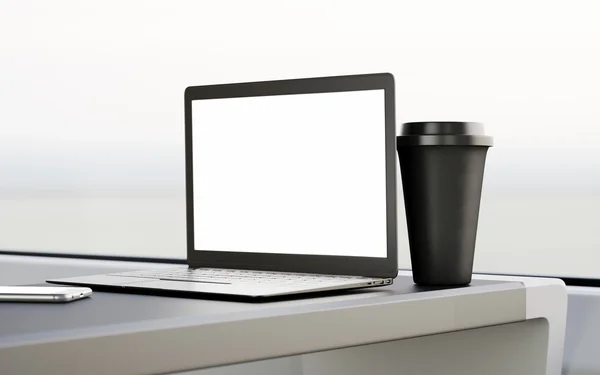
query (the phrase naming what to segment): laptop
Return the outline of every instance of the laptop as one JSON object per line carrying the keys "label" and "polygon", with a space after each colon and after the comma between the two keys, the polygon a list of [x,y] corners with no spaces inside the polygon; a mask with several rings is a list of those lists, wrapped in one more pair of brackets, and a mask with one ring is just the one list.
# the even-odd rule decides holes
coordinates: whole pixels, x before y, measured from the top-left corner
{"label": "laptop", "polygon": [[201,295],[214,294],[247,297],[273,297],[389,285],[397,275],[397,221],[394,77],[388,73],[310,78],[188,87],[185,91],[185,152],[186,176],[187,264],[164,268],[47,280],[51,283],[110,288],[134,292],[183,292]]}

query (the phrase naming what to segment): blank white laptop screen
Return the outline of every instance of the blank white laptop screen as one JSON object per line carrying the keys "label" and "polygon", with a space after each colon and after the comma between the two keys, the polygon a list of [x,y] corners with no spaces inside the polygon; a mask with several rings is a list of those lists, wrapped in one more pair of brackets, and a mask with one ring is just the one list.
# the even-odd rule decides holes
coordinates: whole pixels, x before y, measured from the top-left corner
{"label": "blank white laptop screen", "polygon": [[197,100],[192,102],[194,225],[195,249],[215,251],[352,256],[385,258],[387,254],[386,222],[385,127],[384,89],[360,91]]}

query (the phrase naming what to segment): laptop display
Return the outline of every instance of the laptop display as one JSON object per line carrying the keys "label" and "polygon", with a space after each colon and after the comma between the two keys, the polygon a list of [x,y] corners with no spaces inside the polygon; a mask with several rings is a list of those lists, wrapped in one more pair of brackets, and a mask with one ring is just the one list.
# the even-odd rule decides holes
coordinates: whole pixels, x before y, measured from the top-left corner
{"label": "laptop display", "polygon": [[385,258],[387,254],[386,215],[385,91],[381,89],[354,91],[258,96],[192,100],[192,123],[194,250],[258,253],[368,257]]}

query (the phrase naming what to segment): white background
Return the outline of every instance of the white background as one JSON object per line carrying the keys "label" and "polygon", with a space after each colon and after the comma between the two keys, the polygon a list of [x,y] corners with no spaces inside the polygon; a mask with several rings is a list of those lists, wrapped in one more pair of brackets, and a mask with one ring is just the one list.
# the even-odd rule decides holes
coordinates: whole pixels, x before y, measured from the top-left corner
{"label": "white background", "polygon": [[385,127],[385,90],[364,91],[204,100],[192,101],[195,249],[268,253],[336,255],[371,257],[387,257],[386,222]]}
{"label": "white background", "polygon": [[[3,0],[0,6],[0,247],[25,250],[185,257],[185,229],[183,154],[183,90],[190,85],[388,71],[396,76],[397,122],[432,120],[481,121],[496,139],[486,166],[475,267],[479,271],[600,277],[600,234],[597,227],[600,202],[600,31],[598,1],[299,1],[127,1],[107,0],[99,2]],[[410,267],[404,218],[400,214],[400,267]]]}

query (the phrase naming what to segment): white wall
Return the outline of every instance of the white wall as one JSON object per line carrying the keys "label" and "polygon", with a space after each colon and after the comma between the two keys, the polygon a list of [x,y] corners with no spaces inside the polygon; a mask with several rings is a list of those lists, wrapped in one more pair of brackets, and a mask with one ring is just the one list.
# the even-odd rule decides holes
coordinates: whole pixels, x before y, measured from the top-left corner
{"label": "white wall", "polygon": [[[397,121],[442,120],[483,121],[496,144],[488,155],[476,261],[478,271],[599,277],[600,239],[596,217],[600,211],[600,67],[600,25],[597,21],[598,7],[594,1],[544,2],[408,1],[290,1],[27,1],[7,0],[0,2],[0,247],[10,249],[184,257],[183,142],[183,89],[188,85],[386,71],[396,75]],[[404,223],[401,219],[401,267],[409,265]]]}

